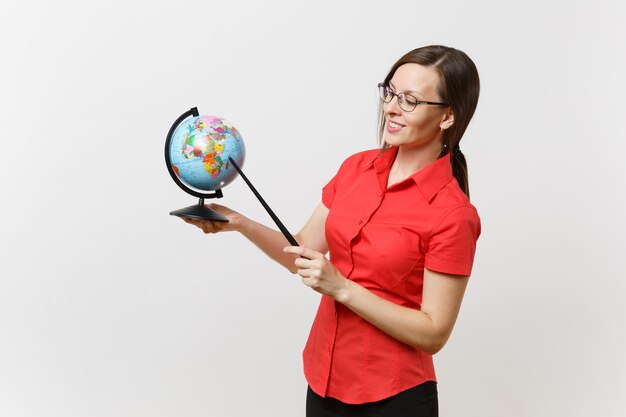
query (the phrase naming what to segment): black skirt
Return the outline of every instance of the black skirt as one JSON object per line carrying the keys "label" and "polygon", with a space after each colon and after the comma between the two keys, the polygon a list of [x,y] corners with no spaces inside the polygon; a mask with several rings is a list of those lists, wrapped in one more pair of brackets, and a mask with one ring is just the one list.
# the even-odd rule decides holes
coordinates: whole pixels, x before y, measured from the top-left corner
{"label": "black skirt", "polygon": [[308,387],[306,403],[306,417],[406,417],[438,417],[438,400],[436,382],[429,381],[388,398],[379,401],[361,404],[347,404],[333,398],[319,396]]}

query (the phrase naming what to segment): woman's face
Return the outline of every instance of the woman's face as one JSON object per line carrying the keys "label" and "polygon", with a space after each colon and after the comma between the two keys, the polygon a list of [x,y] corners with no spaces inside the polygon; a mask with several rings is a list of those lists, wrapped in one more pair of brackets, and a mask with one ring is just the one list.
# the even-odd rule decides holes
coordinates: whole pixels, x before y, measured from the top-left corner
{"label": "woman's face", "polygon": [[[392,146],[407,146],[431,149],[438,152],[441,147],[442,127],[446,128],[453,123],[453,115],[450,107],[420,104],[416,106],[414,110],[410,112],[403,111],[398,105],[397,96],[388,103],[384,103],[383,108],[385,116],[385,131],[384,138],[385,142]],[[404,93],[409,94],[419,100],[437,102],[442,101],[437,92],[437,88],[439,84],[439,75],[435,70],[415,63],[407,63],[397,69],[389,83],[389,87],[395,94]]]}

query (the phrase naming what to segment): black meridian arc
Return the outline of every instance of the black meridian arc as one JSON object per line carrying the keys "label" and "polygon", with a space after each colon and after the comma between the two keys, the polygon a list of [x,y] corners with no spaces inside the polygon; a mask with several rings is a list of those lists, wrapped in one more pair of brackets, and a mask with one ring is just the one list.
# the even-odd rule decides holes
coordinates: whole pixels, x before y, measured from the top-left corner
{"label": "black meridian arc", "polygon": [[165,157],[167,169],[175,183],[188,194],[200,198],[197,204],[170,212],[170,215],[181,217],[222,222],[228,222],[228,219],[217,212],[205,206],[203,201],[206,199],[224,197],[221,189],[214,190],[212,193],[202,193],[191,188],[182,182],[172,167],[169,150],[173,134],[178,126],[186,119],[190,117],[197,117],[199,114],[197,107],[193,107],[175,120],[168,133],[165,144]]}

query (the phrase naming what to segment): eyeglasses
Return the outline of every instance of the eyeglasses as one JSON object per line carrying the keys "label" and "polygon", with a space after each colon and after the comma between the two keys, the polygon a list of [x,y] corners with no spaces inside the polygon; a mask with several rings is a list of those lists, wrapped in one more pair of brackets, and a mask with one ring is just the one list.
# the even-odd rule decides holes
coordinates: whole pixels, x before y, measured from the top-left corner
{"label": "eyeglasses", "polygon": [[410,112],[414,110],[417,105],[423,104],[427,105],[448,106],[448,103],[443,102],[439,102],[423,101],[417,99],[410,94],[402,93],[397,94],[391,90],[389,86],[383,83],[379,83],[378,86],[380,99],[386,103],[389,103],[396,95],[398,104],[401,109],[406,112]]}

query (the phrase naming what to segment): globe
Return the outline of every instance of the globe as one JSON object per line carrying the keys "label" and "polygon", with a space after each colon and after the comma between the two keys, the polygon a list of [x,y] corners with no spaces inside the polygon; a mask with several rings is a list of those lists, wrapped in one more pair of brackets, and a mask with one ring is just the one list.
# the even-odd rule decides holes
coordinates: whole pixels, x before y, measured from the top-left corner
{"label": "globe", "polygon": [[298,243],[264,200],[241,169],[245,158],[245,147],[241,135],[231,123],[220,117],[208,115],[199,115],[198,110],[194,107],[180,116],[171,127],[165,143],[165,157],[168,170],[173,180],[186,192],[199,198],[198,204],[170,212],[171,215],[187,218],[224,222],[228,222],[227,218],[204,205],[204,198],[218,198],[223,196],[221,188],[229,184],[239,174],[246,183],[291,245],[298,247]]}
{"label": "globe", "polygon": [[237,175],[237,171],[229,161],[229,157],[234,159],[241,168],[245,158],[245,147],[242,137],[235,127],[224,118],[208,115],[200,115],[191,118],[178,126],[173,134],[169,148],[170,156],[170,163],[174,171],[181,181],[191,188],[201,191],[212,191],[220,189],[232,182]]}
{"label": "globe", "polygon": [[211,115],[199,115],[197,108],[193,108],[176,119],[166,138],[165,155],[167,167],[173,179],[183,190],[192,195],[201,198],[197,205],[178,210],[170,213],[177,216],[222,221],[228,221],[218,214],[204,206],[204,198],[218,198],[223,196],[221,189],[229,184],[237,177],[239,168],[243,165],[245,158],[245,147],[241,134],[230,122],[223,118]]}

